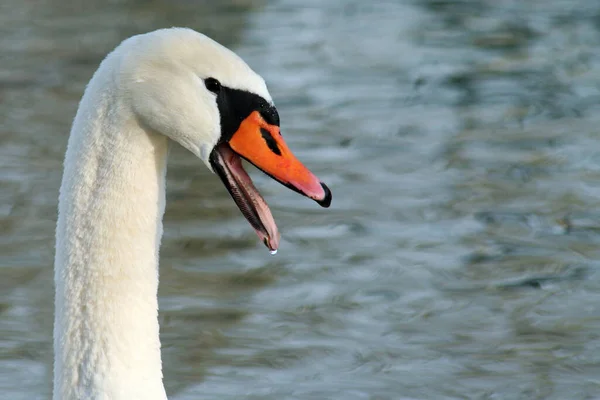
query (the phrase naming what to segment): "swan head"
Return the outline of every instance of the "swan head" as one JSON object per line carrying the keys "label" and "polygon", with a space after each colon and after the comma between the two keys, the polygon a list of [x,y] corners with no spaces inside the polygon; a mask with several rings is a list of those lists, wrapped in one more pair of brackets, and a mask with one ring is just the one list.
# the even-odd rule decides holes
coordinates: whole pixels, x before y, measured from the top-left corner
{"label": "swan head", "polygon": [[127,90],[123,95],[138,121],[145,128],[162,134],[179,143],[199,157],[214,172],[219,176],[235,202],[265,245],[273,252],[278,248],[280,235],[269,208],[241,164],[242,157],[277,181],[297,192],[314,200],[323,207],[329,207],[332,196],[330,190],[295,157],[281,136],[279,116],[263,79],[233,52],[207,37],[190,29],[170,28],[132,37],[123,42],[118,50],[122,54],[119,80]]}

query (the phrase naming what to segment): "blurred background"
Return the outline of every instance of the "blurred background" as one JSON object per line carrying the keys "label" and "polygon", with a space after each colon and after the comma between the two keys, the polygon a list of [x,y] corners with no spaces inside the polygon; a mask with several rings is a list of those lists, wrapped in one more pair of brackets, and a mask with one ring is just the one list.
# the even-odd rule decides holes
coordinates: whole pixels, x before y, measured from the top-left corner
{"label": "blurred background", "polygon": [[171,153],[168,175],[168,201],[161,258],[160,315],[166,390],[172,399],[600,399],[600,213],[600,2],[592,0],[405,0],[368,2],[359,0],[243,0],[231,1],[153,0],[5,0],[0,3],[0,399],[48,399],[51,393],[54,225],[64,151],[72,119],[85,86],[105,54],[130,35],[165,27],[186,26],[201,31],[237,52],[266,79],[281,116],[283,133],[292,149],[334,192],[332,208],[325,210],[252,169],[251,174],[270,205],[283,236],[279,254],[270,257],[219,181],[202,163],[176,146]]}

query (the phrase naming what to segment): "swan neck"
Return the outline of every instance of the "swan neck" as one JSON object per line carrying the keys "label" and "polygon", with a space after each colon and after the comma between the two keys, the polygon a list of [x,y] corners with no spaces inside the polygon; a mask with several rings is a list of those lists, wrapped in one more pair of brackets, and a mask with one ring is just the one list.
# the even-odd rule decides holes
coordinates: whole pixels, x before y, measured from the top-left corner
{"label": "swan neck", "polygon": [[165,176],[168,145],[165,137],[146,130],[138,124],[118,90],[112,74],[103,72],[101,68],[92,79],[83,97],[71,131],[64,166],[64,171],[59,200],[59,213],[56,235],[55,280],[56,285],[54,346],[55,350],[54,383],[54,399],[166,399],[162,378],[157,301],[158,277],[158,251],[162,234],[162,219],[165,201]]}

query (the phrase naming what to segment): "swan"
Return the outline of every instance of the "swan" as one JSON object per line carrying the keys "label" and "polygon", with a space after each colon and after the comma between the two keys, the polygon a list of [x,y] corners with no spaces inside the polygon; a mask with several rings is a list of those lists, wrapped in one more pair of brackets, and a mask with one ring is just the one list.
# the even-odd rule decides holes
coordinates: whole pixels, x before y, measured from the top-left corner
{"label": "swan", "polygon": [[325,207],[331,205],[331,191],[293,155],[280,134],[279,116],[263,79],[234,53],[206,36],[187,28],[169,28],[135,36],[125,40],[103,60],[86,88],[71,128],[65,157],[63,178],[60,189],[56,235],[55,271],[54,376],[53,399],[58,400],[139,400],[167,399],[163,383],[159,333],[157,291],[158,285],[158,259],[165,205],[165,181],[168,141],[175,141],[194,154],[221,179],[234,201],[267,248],[274,253],[278,249],[280,235],[269,208],[240,163],[244,158],[274,179]]}

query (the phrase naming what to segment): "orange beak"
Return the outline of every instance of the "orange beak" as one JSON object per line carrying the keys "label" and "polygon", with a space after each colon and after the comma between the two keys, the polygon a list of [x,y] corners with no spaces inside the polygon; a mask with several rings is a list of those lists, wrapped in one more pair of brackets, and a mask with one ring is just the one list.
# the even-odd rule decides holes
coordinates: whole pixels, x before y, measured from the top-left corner
{"label": "orange beak", "polygon": [[232,150],[273,178],[289,188],[314,200],[323,207],[329,207],[332,197],[329,188],[324,184],[297,159],[288,147],[282,137],[278,126],[269,124],[264,120],[258,111],[253,111],[247,118],[242,121],[238,129],[228,142]]}
{"label": "orange beak", "polygon": [[216,174],[220,177],[235,203],[251,225],[255,230],[259,237],[273,254],[277,251],[280,239],[280,234],[269,208],[265,201],[242,166],[241,158],[244,158],[270,176],[286,186],[314,200],[323,207],[329,207],[332,197],[331,193],[327,186],[318,180],[293,154],[282,139],[278,126],[266,122],[258,111],[253,111],[247,118],[243,120],[238,128],[228,141],[217,144],[211,153],[210,160],[211,165]]}

